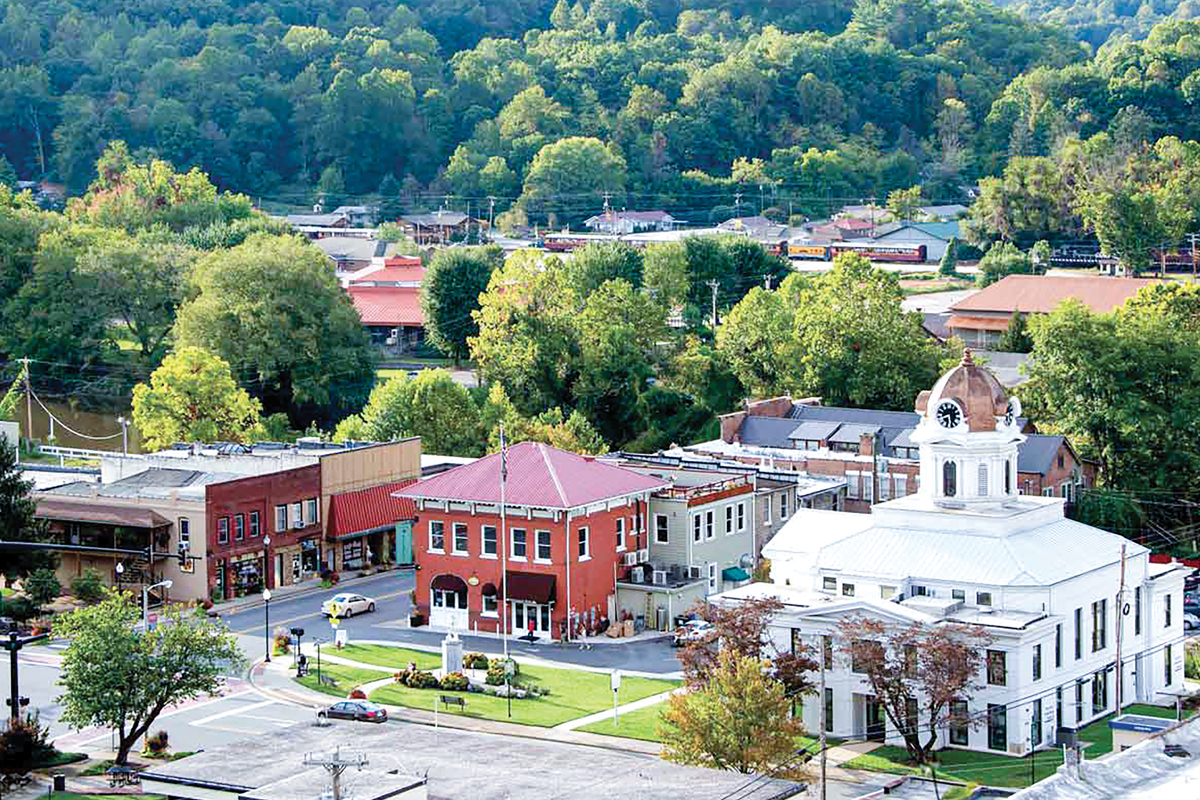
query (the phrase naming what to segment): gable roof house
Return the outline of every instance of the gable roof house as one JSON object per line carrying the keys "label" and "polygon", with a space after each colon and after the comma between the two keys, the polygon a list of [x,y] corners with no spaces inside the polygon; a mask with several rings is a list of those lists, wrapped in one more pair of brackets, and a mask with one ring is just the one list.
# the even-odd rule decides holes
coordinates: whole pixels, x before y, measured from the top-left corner
{"label": "gable roof house", "polygon": [[390,350],[396,353],[408,351],[420,345],[424,339],[424,318],[420,300],[420,289],[426,270],[418,257],[394,257],[385,260],[385,266],[368,268],[348,276],[346,290],[370,335],[373,344]]}
{"label": "gable roof house", "polygon": [[945,253],[951,238],[960,237],[959,221],[947,222],[895,222],[876,227],[874,241],[910,244],[925,244],[927,253],[927,260],[939,262]]}
{"label": "gable roof house", "polygon": [[1109,313],[1122,305],[1142,288],[1154,284],[1153,280],[1132,278],[1035,275],[1009,275],[951,306],[952,315],[946,326],[970,346],[986,350],[994,347],[1015,313],[1032,314],[1050,314],[1064,299],[1077,299],[1095,313]]}
{"label": "gable roof house", "polygon": [[618,211],[608,210],[598,215],[592,216],[583,222],[588,229],[598,232],[618,234],[629,234],[650,231],[671,231],[677,226],[678,221],[668,213],[660,210],[648,211]]}

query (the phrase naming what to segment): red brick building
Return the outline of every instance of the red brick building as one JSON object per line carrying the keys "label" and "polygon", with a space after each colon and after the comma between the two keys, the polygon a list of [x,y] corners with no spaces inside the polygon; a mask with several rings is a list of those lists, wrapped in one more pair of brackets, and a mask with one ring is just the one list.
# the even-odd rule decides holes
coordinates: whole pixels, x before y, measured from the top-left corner
{"label": "red brick building", "polygon": [[320,569],[323,532],[320,518],[321,468],[319,463],[261,475],[249,476],[210,485],[206,494],[207,537],[211,586],[215,596],[230,598],[236,595],[296,582]]}
{"label": "red brick building", "polygon": [[418,515],[413,538],[417,566],[415,610],[433,626],[560,638],[570,618],[576,633],[614,615],[616,577],[625,552],[648,548],[646,510],[651,493],[665,485],[665,481],[538,443],[525,442],[508,448],[504,521],[500,514],[502,456],[498,453],[421,481],[395,494],[415,500]]}

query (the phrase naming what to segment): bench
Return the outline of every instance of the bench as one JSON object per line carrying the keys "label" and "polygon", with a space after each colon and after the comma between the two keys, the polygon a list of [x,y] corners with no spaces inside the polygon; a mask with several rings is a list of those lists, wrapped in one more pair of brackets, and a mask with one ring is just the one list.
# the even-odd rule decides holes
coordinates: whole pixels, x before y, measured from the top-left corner
{"label": "bench", "polygon": [[452,705],[457,706],[463,711],[465,712],[466,703],[464,697],[454,696],[440,695],[440,700],[444,708]]}
{"label": "bench", "polygon": [[108,775],[110,786],[116,787],[132,785],[138,783],[139,779],[137,774],[131,767],[125,766],[113,766],[106,771]]}

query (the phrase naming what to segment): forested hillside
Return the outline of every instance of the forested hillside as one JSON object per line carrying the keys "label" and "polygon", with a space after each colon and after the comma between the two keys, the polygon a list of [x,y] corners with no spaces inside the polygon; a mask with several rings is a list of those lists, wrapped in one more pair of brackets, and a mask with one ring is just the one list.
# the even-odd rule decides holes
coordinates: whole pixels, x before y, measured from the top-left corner
{"label": "forested hillside", "polygon": [[1195,0],[1116,0],[1000,0],[996,4],[1017,10],[1031,20],[1063,26],[1078,38],[1097,48],[1113,37],[1128,36],[1134,39],[1145,38],[1154,26],[1166,20],[1200,20],[1200,4]]}
{"label": "forested hillside", "polygon": [[3,0],[0,30],[0,149],[22,178],[50,177],[81,193],[107,141],[124,139],[137,157],[161,156],[180,168],[199,166],[219,186],[269,201],[309,204],[321,174],[332,195],[363,196],[383,188],[409,207],[498,197],[497,212],[518,198],[531,219],[590,213],[605,190],[630,205],[665,205],[690,218],[706,216],[743,186],[757,202],[761,186],[786,211],[821,211],[834,200],[878,195],[922,181],[929,197],[954,197],[996,159],[975,147],[995,100],[1022,72],[1080,64],[1086,54],[1063,30],[1024,22],[1015,14],[979,0],[781,0],[759,3],[706,0],[606,0],[553,5],[542,0],[419,0],[410,6],[316,2],[97,2],[93,0]]}

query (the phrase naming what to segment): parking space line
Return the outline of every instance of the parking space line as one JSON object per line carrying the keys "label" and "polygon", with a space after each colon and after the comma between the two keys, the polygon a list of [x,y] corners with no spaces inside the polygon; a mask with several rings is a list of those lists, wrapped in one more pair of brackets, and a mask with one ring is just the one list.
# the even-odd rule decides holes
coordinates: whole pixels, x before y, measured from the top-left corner
{"label": "parking space line", "polygon": [[[157,719],[161,720],[183,712],[192,710],[218,702],[253,693],[248,690],[229,695],[213,697],[207,700],[170,710],[160,714]],[[81,741],[73,742],[71,746],[81,745],[111,737],[112,731],[107,729],[105,732]],[[56,742],[67,737],[79,735],[80,732],[72,731],[56,737],[51,741]]]}
{"label": "parking space line", "polygon": [[244,712],[274,704],[275,700],[267,700],[247,706],[227,710],[199,720],[194,720],[189,724],[198,726],[219,719],[244,713]]}

